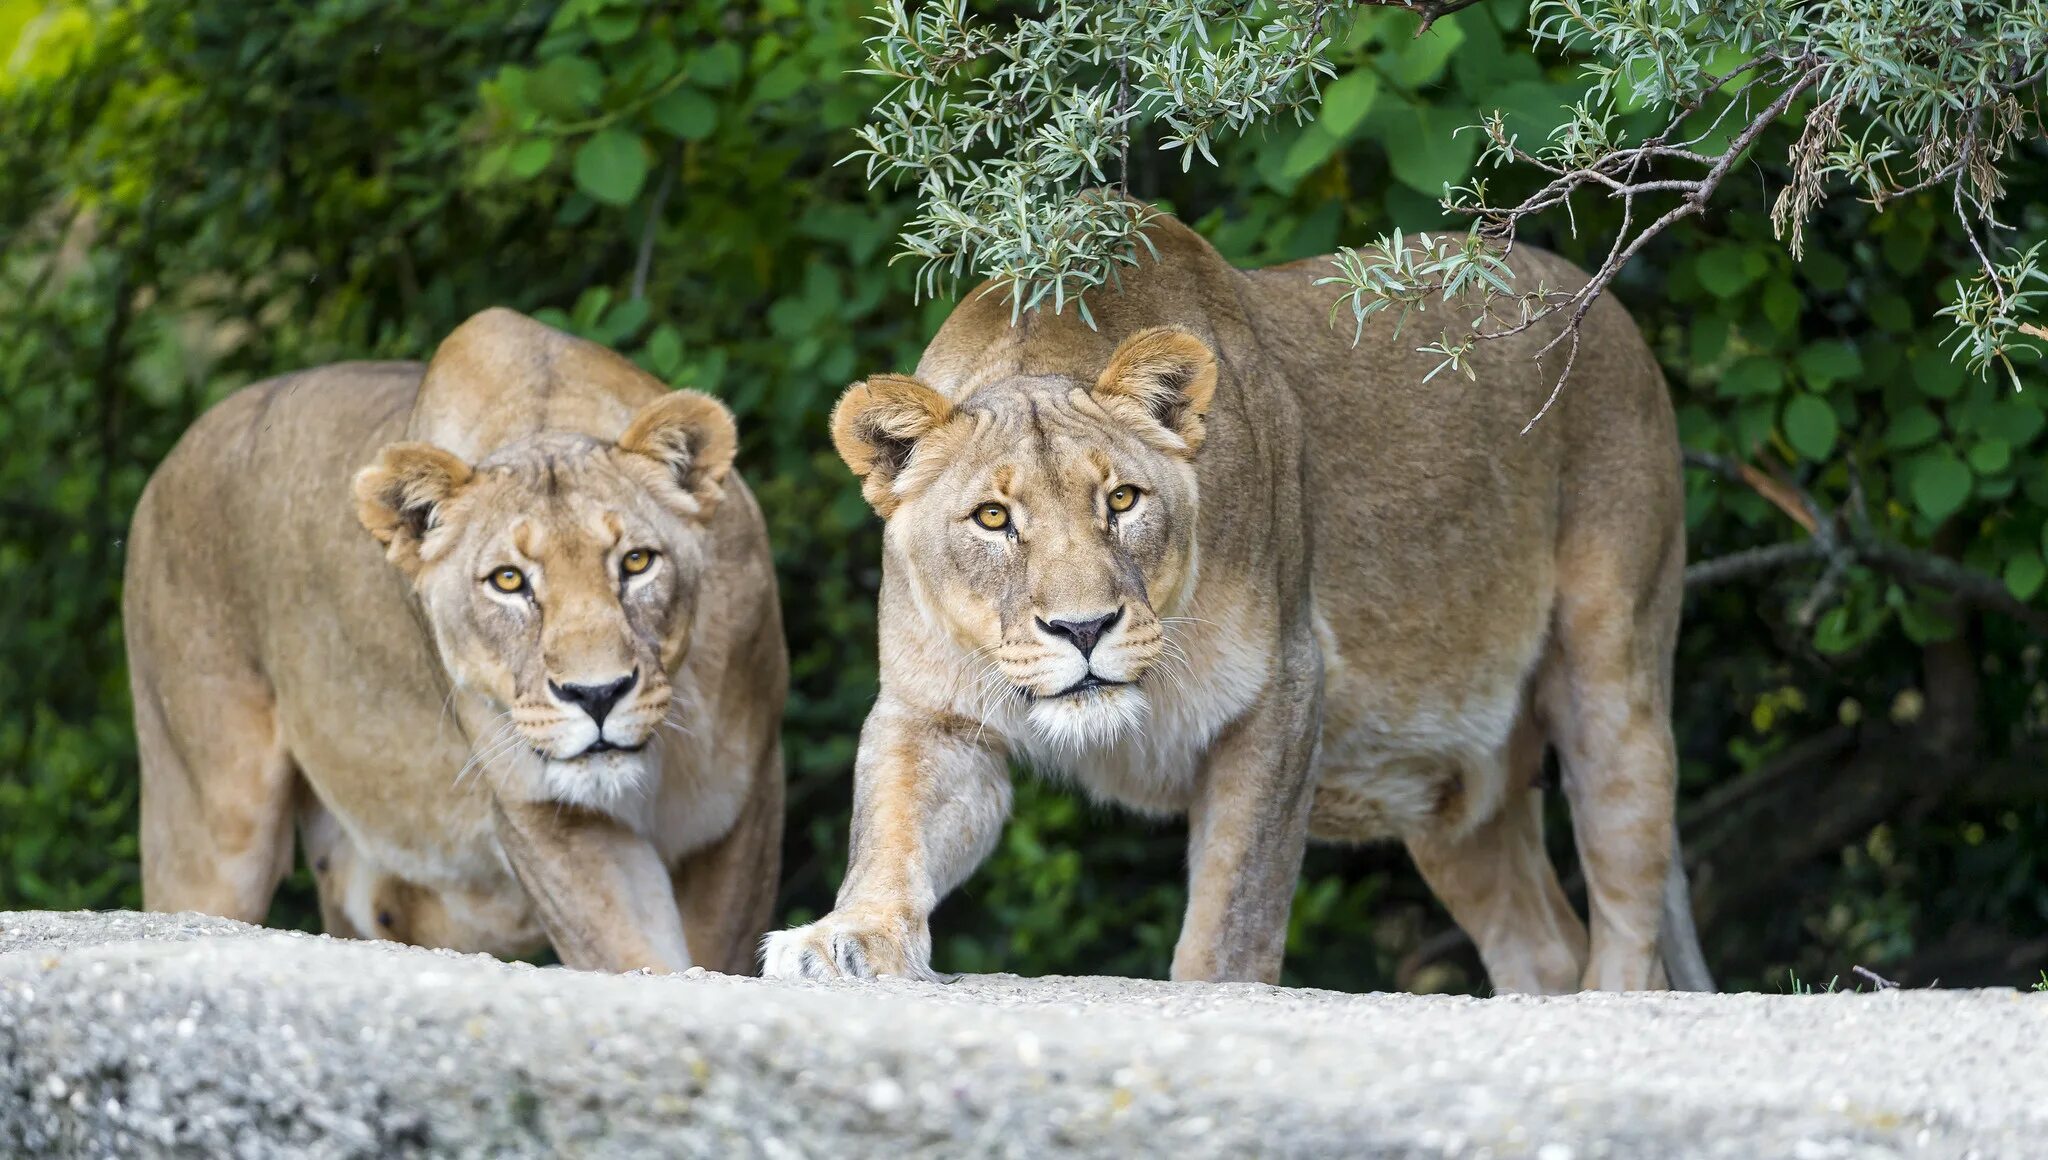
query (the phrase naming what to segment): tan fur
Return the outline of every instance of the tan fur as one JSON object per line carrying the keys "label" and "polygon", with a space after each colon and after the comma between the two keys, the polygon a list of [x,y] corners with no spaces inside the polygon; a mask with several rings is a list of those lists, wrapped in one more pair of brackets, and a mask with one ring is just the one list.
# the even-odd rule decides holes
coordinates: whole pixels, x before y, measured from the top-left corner
{"label": "tan fur", "polygon": [[[858,750],[851,863],[832,914],[765,942],[768,973],[811,976],[928,973],[931,909],[988,854],[1008,809],[1011,756],[1131,808],[1189,818],[1190,900],[1171,969],[1175,979],[1278,979],[1289,907],[1306,840],[1405,839],[1432,886],[1476,940],[1497,988],[1536,991],[1664,986],[1657,937],[1672,840],[1674,761],[1667,713],[1683,559],[1682,498],[1673,418],[1658,369],[1623,309],[1604,299],[1587,315],[1580,360],[1555,411],[1523,437],[1559,365],[1533,361],[1543,331],[1478,349],[1475,382],[1449,375],[1428,383],[1416,336],[1448,324],[1425,312],[1397,339],[1388,316],[1334,328],[1324,259],[1250,273],[1229,267],[1193,232],[1165,218],[1149,234],[1157,254],[1087,301],[1101,329],[1039,311],[1013,327],[1001,293],[970,292],[922,357],[916,379],[882,375],[850,389],[833,415],[834,441],[886,524],[880,616],[881,691]],[[1542,846],[1536,778],[1545,745],[1559,749],[1591,892],[1591,934],[1569,908]],[[1572,284],[1582,273],[1525,246],[1515,262],[1527,283]],[[1107,499],[1123,483],[1141,489],[1136,507],[1112,519]],[[1011,523],[994,534],[973,519],[986,503],[1003,505]]]}
{"label": "tan fur", "polygon": [[[506,310],[487,310],[449,335],[430,364],[341,364],[254,385],[227,399],[196,422],[151,480],[135,516],[126,577],[126,623],[142,770],[142,851],[145,905],[262,921],[299,835],[318,884],[325,926],[335,933],[518,956],[549,944],[572,967],[747,970],[776,895],[783,786],[778,734],[786,689],[786,660],[764,520],[732,464],[735,429],[723,405],[695,392],[672,392],[615,354]],[[630,680],[602,721],[565,691]],[[526,573],[527,595],[492,591],[488,577],[507,564]],[[635,548],[656,552],[647,571],[629,577],[621,562]]]}

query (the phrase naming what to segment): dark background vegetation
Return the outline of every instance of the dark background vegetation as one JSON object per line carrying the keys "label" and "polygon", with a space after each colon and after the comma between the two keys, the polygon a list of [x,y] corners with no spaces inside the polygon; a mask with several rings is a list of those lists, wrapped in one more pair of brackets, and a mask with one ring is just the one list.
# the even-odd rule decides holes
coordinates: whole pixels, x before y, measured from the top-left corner
{"label": "dark background vegetation", "polygon": [[[429,356],[438,338],[479,307],[506,303],[615,346],[670,382],[714,391],[741,417],[743,467],[771,518],[793,663],[784,913],[794,921],[826,910],[843,865],[854,736],[873,691],[877,526],[824,434],[829,404],[852,378],[909,366],[950,303],[913,301],[910,264],[889,265],[908,194],[872,191],[844,157],[880,83],[858,75],[868,5],[847,0],[774,0],[748,4],[485,0],[0,3],[0,908],[137,906],[135,759],[118,614],[123,534],[146,475],[205,406],[259,377],[342,358]],[[1696,587],[1677,663],[1684,823],[1709,958],[1727,985],[1780,990],[1868,967],[1909,984],[2032,983],[2048,957],[2048,780],[2041,765],[2047,694],[2038,629],[1856,567],[1826,582],[1812,565]],[[1667,236],[1616,285],[1665,363],[1688,446],[1748,461],[1777,482],[1758,487],[1688,471],[1694,559],[1805,537],[1769,495],[1790,485],[1844,497],[1853,471],[1878,535],[1996,575],[2023,601],[2043,587],[2045,391],[1968,380],[1939,347],[1944,289],[1969,258],[1935,194],[1875,213],[1844,198],[1822,212],[1798,264],[1771,238],[1766,216],[1791,130],[1778,130],[1707,219]],[[1192,171],[1136,150],[1133,192],[1169,202],[1241,264],[1283,261],[1438,221],[1433,194],[1468,171],[1478,137],[1451,131],[1495,105],[1538,134],[1579,91],[1572,66],[1531,56],[1517,0],[1493,0],[1414,38],[1412,15],[1368,12],[1335,55],[1347,84],[1314,121],[1235,143]],[[940,969],[1163,975],[1183,904],[1181,827],[1133,821],[1026,778],[1001,850],[935,920]],[[1288,981],[1342,988],[1478,989],[1484,980],[1398,848],[1312,851],[1293,915]],[[2042,236],[2048,160],[2037,142],[2009,164],[2008,214],[2026,236]],[[1588,202],[1545,243],[1583,258],[1613,223]],[[280,895],[273,921],[307,926],[313,913],[303,874]],[[1416,390],[1474,389],[1448,376]]]}

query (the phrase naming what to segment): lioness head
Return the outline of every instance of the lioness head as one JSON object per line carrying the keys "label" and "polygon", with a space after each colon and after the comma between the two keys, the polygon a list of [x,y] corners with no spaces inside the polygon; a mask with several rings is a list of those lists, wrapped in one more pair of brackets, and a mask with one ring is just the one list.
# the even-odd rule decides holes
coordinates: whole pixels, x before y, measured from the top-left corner
{"label": "lioness head", "polygon": [[559,800],[602,807],[645,778],[642,751],[670,710],[670,679],[687,653],[696,597],[711,551],[708,526],[736,448],[735,425],[722,403],[684,390],[645,406],[614,445],[579,434],[547,432],[514,441],[472,465],[430,443],[388,445],[354,480],[358,517],[413,586],[455,687],[484,695],[503,710],[500,726],[475,741],[480,759],[524,745],[543,762],[543,786]]}
{"label": "lioness head", "polygon": [[1127,338],[1093,382],[1060,375],[1007,377],[953,402],[912,377],[878,376],[849,388],[832,415],[835,444],[886,525],[892,567],[908,568],[911,590],[922,610],[978,658],[989,657],[1012,697],[982,704],[984,718],[1020,702],[1036,740],[1065,751],[1107,742],[1141,721],[1148,707],[1144,683],[1169,649],[1159,616],[1191,588],[1196,565],[1196,456],[1216,381],[1216,360],[1201,339],[1178,329],[1154,328]]}

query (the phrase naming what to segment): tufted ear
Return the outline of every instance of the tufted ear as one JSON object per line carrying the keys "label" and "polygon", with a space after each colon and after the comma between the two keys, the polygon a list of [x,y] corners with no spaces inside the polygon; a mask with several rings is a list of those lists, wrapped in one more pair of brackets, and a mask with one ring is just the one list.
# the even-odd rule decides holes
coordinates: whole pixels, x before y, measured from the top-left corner
{"label": "tufted ear", "polygon": [[835,447],[850,469],[863,479],[863,495],[881,516],[887,518],[900,501],[893,488],[920,438],[946,423],[953,413],[949,400],[913,377],[887,374],[874,376],[849,388],[834,408],[830,422]]}
{"label": "tufted ear", "polygon": [[723,482],[732,465],[737,447],[737,430],[731,413],[720,401],[694,390],[678,390],[642,408],[618,441],[619,450],[651,458],[665,468],[664,477],[677,490],[667,498],[698,517],[707,517],[723,494]]}
{"label": "tufted ear", "polygon": [[471,467],[450,452],[427,443],[403,442],[385,446],[374,463],[358,472],[352,484],[359,522],[387,549],[387,558],[410,577],[420,566],[420,547],[428,532],[439,524],[442,506],[471,478]]}
{"label": "tufted ear", "polygon": [[1208,346],[1191,332],[1173,327],[1155,327],[1138,332],[1120,344],[1092,390],[1102,400],[1124,399],[1139,405],[1153,420],[1184,439],[1191,455],[1205,438],[1203,418],[1213,399],[1218,373],[1216,359]]}

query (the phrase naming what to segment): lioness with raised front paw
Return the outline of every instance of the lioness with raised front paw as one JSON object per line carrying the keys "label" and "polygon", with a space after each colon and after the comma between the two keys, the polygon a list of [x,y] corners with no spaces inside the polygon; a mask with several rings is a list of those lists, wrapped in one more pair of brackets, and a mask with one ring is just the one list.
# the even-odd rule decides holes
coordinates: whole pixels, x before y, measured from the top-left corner
{"label": "lioness with raised front paw", "polygon": [[[1679,448],[1660,370],[1623,309],[1604,299],[1587,315],[1577,365],[1558,405],[1525,436],[1558,367],[1532,361],[1547,333],[1484,345],[1471,357],[1478,380],[1421,381],[1432,364],[1377,315],[1358,340],[1330,323],[1337,290],[1316,285],[1326,260],[1240,272],[1182,225],[1164,218],[1148,230],[1156,253],[1088,300],[1099,331],[1068,314],[1028,313],[1014,327],[1002,293],[969,293],[922,356],[915,378],[879,375],[849,389],[832,416],[834,441],[886,525],[880,620],[881,691],[858,746],[850,865],[831,914],[765,940],[765,971],[784,976],[928,975],[931,911],[992,850],[1010,803],[1009,756],[1070,778],[1096,797],[1189,820],[1189,902],[1171,966],[1174,979],[1277,980],[1304,843],[1400,837],[1503,991],[1646,988],[1707,985],[1674,852],[1674,748],[1667,715],[1684,554]],[[1590,892],[1591,935],[1569,904],[1543,848],[1538,781],[1545,746],[1557,747]],[[1514,262],[1523,279],[1561,285],[1584,276],[1557,258],[1523,248]]]}
{"label": "lioness with raised front paw", "polygon": [[486,310],[451,333],[429,363],[346,363],[251,385],[197,421],[153,477],[135,515],[126,576],[125,615],[142,771],[142,857],[146,906],[261,921],[293,857],[296,823],[330,932],[518,956],[549,944],[575,968],[747,971],[776,894],[784,788],[778,733],[787,687],[785,650],[763,516],[732,466],[736,430],[724,406],[694,391],[672,392],[621,357],[507,310]]}

